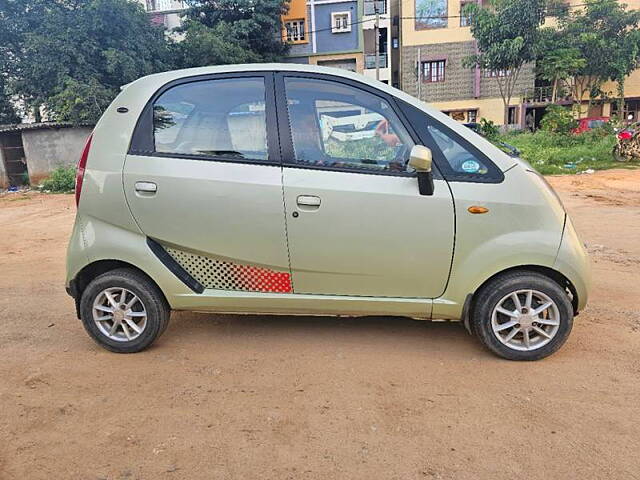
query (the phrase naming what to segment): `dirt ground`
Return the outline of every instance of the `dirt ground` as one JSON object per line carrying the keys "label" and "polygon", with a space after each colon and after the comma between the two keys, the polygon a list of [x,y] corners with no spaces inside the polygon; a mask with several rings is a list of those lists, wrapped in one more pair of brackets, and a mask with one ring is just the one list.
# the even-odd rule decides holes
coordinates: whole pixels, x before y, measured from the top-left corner
{"label": "dirt ground", "polygon": [[640,171],[618,170],[586,175],[549,178],[561,195],[592,255],[596,278],[589,307],[577,317],[569,342],[554,356],[536,363],[509,363],[487,353],[459,324],[421,322],[383,317],[351,319],[174,314],[169,330],[152,349],[137,355],[113,355],[93,344],[75,317],[73,303],[63,289],[65,250],[75,211],[72,195],[6,194],[0,201],[0,479],[431,479],[549,479],[640,479]]}

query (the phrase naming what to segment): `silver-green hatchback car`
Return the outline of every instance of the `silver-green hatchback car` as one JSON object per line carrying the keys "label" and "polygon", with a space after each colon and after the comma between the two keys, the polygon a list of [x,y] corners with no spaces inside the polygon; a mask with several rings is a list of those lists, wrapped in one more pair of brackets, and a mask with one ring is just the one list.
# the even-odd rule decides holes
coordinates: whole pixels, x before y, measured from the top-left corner
{"label": "silver-green hatchback car", "polygon": [[525,162],[510,157],[459,123],[405,93],[363,76],[341,70],[288,64],[257,64],[199,68],[150,75],[125,86],[99,121],[82,154],[76,181],[77,217],[68,249],[67,290],[75,300],[78,314],[92,339],[113,352],[137,352],[151,345],[166,329],[171,310],[312,315],[381,315],[462,321],[493,353],[514,360],[536,360],[553,353],[567,340],[575,314],[586,305],[589,276],[588,257],[559,199],[543,178]]}

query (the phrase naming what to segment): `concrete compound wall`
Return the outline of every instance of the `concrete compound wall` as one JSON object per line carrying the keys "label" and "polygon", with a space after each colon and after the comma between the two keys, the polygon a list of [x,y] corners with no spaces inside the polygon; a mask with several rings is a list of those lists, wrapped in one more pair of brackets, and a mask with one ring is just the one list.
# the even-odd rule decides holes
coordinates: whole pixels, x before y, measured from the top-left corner
{"label": "concrete compound wall", "polygon": [[72,128],[59,128],[32,130],[24,130],[22,134],[23,144],[30,181],[32,185],[36,185],[58,167],[76,165],[86,141],[93,129],[86,127],[74,127]]}

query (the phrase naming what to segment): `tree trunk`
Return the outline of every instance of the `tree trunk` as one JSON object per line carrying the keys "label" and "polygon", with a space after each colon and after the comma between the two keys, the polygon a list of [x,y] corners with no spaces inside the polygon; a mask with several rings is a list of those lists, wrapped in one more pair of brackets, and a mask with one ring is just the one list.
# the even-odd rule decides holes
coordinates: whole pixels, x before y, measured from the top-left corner
{"label": "tree trunk", "polygon": [[624,101],[625,80],[623,76],[622,78],[618,79],[617,83],[618,97],[617,101],[618,105],[618,112],[619,120],[622,122],[626,121],[624,110],[625,99]]}

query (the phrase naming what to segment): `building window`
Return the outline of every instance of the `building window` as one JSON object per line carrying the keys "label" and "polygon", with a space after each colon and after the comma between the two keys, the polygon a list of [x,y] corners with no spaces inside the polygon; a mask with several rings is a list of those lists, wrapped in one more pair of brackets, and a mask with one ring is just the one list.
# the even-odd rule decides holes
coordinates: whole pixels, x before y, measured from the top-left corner
{"label": "building window", "polygon": [[295,20],[287,21],[285,23],[286,37],[287,42],[300,42],[305,41],[305,21],[302,19]]}
{"label": "building window", "polygon": [[464,11],[465,7],[471,3],[473,3],[469,1],[462,1],[460,4],[460,25],[461,27],[465,27],[470,26],[470,16],[465,14]]}
{"label": "building window", "polygon": [[422,62],[422,80],[427,83],[444,82],[445,78],[445,60],[439,60],[435,61],[430,61]]}
{"label": "building window", "polygon": [[448,4],[447,0],[415,0],[415,27],[417,30],[437,28],[447,28],[447,22]]}
{"label": "building window", "polygon": [[516,106],[509,106],[508,108],[507,121],[508,125],[515,125],[519,123],[518,120],[518,107]]}
{"label": "building window", "polygon": [[351,12],[331,12],[332,26],[332,33],[351,32]]}
{"label": "building window", "polygon": [[483,75],[487,78],[490,78],[505,77],[510,75],[510,70],[499,70],[495,71],[485,70]]}
{"label": "building window", "polygon": [[368,15],[383,14],[387,13],[387,4],[386,0],[364,0],[364,15]]}

